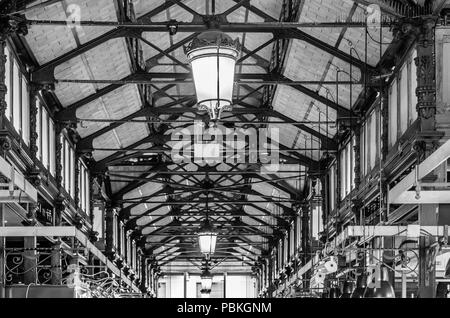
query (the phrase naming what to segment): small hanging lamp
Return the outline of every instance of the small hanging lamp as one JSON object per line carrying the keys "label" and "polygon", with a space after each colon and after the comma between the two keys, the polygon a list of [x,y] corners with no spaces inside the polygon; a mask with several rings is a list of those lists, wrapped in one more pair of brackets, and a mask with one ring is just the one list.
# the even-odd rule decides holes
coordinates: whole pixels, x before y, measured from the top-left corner
{"label": "small hanging lamp", "polygon": [[201,253],[205,255],[206,259],[209,259],[212,254],[214,254],[216,246],[217,238],[218,234],[215,229],[213,225],[210,221],[208,217],[208,194],[207,192],[206,201],[206,216],[205,220],[202,224],[200,229],[198,233],[198,240]]}
{"label": "small hanging lamp", "polygon": [[201,281],[202,289],[205,290],[211,290],[213,277],[211,273],[208,269],[209,268],[205,268],[201,275]]}

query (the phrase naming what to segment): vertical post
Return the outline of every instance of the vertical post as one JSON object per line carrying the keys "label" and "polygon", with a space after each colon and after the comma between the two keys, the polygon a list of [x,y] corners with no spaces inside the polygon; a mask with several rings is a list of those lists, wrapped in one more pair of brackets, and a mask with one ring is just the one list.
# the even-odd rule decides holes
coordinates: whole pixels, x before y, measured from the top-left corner
{"label": "vertical post", "polygon": [[106,252],[107,256],[111,257],[113,256],[114,248],[114,210],[112,207],[108,206],[106,208],[106,222],[105,237],[106,241],[105,244]]}
{"label": "vertical post", "polygon": [[35,163],[37,160],[38,147],[41,146],[37,144],[38,137],[37,126],[38,104],[38,96],[41,86],[36,84],[31,84],[30,95],[30,147],[31,157]]}
{"label": "vertical post", "polygon": [[387,179],[382,167],[382,162],[385,162],[388,154],[388,142],[389,144],[388,135],[388,122],[389,112],[388,91],[385,87],[381,91],[381,97],[380,122],[379,124],[381,143],[379,148],[380,152],[379,171],[380,203],[380,222],[387,222],[389,213],[388,192],[388,184]]}
{"label": "vertical post", "polygon": [[[423,236],[419,238],[419,298],[435,298],[435,266],[430,261],[430,246],[434,243],[435,239],[427,236]],[[422,226],[433,225],[437,225],[437,215],[440,206],[436,204],[421,204],[419,207],[419,224]]]}
{"label": "vertical post", "polygon": [[145,292],[147,288],[146,289],[147,281],[147,258],[145,258],[145,255],[142,255],[142,256],[140,264],[141,268],[140,279],[140,288],[142,292]]}
{"label": "vertical post", "polygon": [[415,61],[417,68],[417,87],[416,94],[418,99],[417,108],[420,121],[420,125],[421,131],[435,131],[436,99],[436,76],[435,47],[435,34],[434,36],[436,21],[434,18],[425,18],[419,20],[419,24],[416,25],[417,35],[417,57]]}
{"label": "vertical post", "polygon": [[227,282],[227,272],[224,272],[223,277],[224,281],[223,288],[223,298],[227,298],[226,290]]}
{"label": "vertical post", "polygon": [[184,298],[187,298],[187,278],[188,274],[186,271],[184,274],[184,281],[183,279],[184,285]]}
{"label": "vertical post", "polygon": [[62,151],[63,151],[62,147],[61,138],[63,127],[61,123],[56,123],[55,126],[55,153],[56,151],[55,159],[56,163],[55,168],[55,177],[58,188],[61,189],[62,187],[63,170],[62,161]]}
{"label": "vertical post", "polygon": [[56,123],[55,126],[55,178],[58,189],[60,193],[55,202],[55,213],[54,220],[55,226],[60,225],[62,220],[62,215],[65,208],[64,203],[64,196],[61,195],[62,183],[63,166],[62,165],[62,149],[61,136],[63,127],[61,123]]}
{"label": "vertical post", "polygon": [[273,258],[269,258],[268,261],[268,297],[272,297],[273,293]]}
{"label": "vertical post", "polygon": [[[0,131],[4,130],[5,113],[7,106],[6,97],[7,87],[5,82],[6,80],[6,68],[7,58],[5,53],[6,47],[6,39],[7,37],[6,28],[0,30]],[[5,298],[5,270],[6,260],[5,258],[6,238],[0,235],[0,298]],[[4,222],[3,203],[0,203],[0,227],[4,227]]]}
{"label": "vertical post", "polygon": [[[417,68],[417,88],[416,93],[418,101],[417,106],[418,116],[420,124],[420,133],[414,146],[417,153],[417,164],[420,164],[427,156],[433,152],[437,142],[431,138],[424,138],[428,135],[432,136],[435,131],[436,99],[436,72],[435,49],[435,36],[434,36],[436,21],[434,18],[420,18],[416,23],[414,28],[417,38],[417,57],[415,61]],[[435,268],[430,261],[430,245],[434,243],[434,239],[427,237],[421,237],[419,240],[419,297],[424,298],[431,298],[435,296]],[[419,224],[423,226],[426,225],[437,225],[437,214],[439,210],[439,206],[434,204],[419,205]]]}
{"label": "vertical post", "polygon": [[[5,253],[6,243],[6,239],[4,236],[0,236],[0,298],[5,298],[5,281],[6,257]],[[4,217],[3,208],[4,204],[0,202],[0,227],[4,227]]]}
{"label": "vertical post", "polygon": [[5,129],[6,110],[7,106],[6,95],[7,91],[6,80],[6,68],[7,58],[6,54],[7,44],[8,31],[6,26],[0,25],[1,29],[0,30],[0,131]]}
{"label": "vertical post", "polygon": [[38,255],[36,250],[37,244],[37,239],[34,235],[30,237],[24,237],[24,259],[23,263],[24,267],[24,283],[28,285],[29,284],[37,284],[37,273]]}
{"label": "vertical post", "polygon": [[60,285],[61,283],[62,278],[61,257],[61,252],[60,250],[61,246],[61,242],[57,242],[52,246],[51,255],[51,284],[54,285]]}
{"label": "vertical post", "polygon": [[406,273],[404,270],[402,273],[402,298],[407,298],[407,278]]}
{"label": "vertical post", "polygon": [[0,130],[1,134],[0,139],[0,149],[7,152],[11,147],[11,142],[9,137],[9,133],[5,126],[6,116],[7,103],[6,98],[7,89],[6,82],[6,68],[7,58],[6,53],[8,32],[7,27],[0,24]]}
{"label": "vertical post", "polygon": [[310,233],[309,229],[310,211],[310,206],[305,204],[302,208],[302,216],[301,214],[302,222],[302,254],[303,252],[302,260],[302,264],[304,265],[308,262],[311,251],[310,246]]}

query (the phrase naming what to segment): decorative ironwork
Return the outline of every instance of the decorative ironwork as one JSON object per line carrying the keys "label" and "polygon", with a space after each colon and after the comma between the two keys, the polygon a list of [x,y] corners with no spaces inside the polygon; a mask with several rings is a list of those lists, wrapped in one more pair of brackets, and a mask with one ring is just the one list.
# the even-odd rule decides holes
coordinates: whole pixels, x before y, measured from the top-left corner
{"label": "decorative ironwork", "polygon": [[418,99],[417,110],[420,118],[426,121],[426,123],[422,130],[433,130],[434,121],[428,121],[433,118],[436,113],[436,83],[434,45],[434,31],[437,21],[437,17],[418,17],[416,18],[409,18],[400,20],[394,27],[394,34],[397,39],[412,36],[417,39],[417,57],[415,61],[417,68],[417,84],[416,94]]}
{"label": "decorative ironwork", "polygon": [[[229,36],[217,30],[217,35],[214,37],[195,37],[189,44],[184,47],[185,55],[192,51],[198,49],[206,47],[214,47],[229,48],[235,50],[240,51],[241,47],[240,43],[238,38],[234,40]],[[212,30],[208,32],[213,35],[214,30]]]}
{"label": "decorative ironwork", "polygon": [[[8,285],[23,283],[25,278],[25,274],[36,270],[36,284],[54,284],[55,266],[52,265],[52,257],[54,253],[54,248],[38,248],[34,249],[18,248],[7,248],[5,254],[5,280]],[[28,267],[25,266],[25,259],[35,258],[36,262],[34,266]],[[59,249],[61,261],[66,264],[68,256],[66,253],[62,253],[63,249]],[[26,254],[34,250],[34,255]]]}
{"label": "decorative ironwork", "polygon": [[60,190],[62,189],[62,168],[63,170],[62,163],[62,145],[61,138],[64,127],[61,123],[56,123],[55,128],[56,128],[55,135],[56,148],[55,151],[56,152],[55,157],[56,165],[55,178],[57,185]]}
{"label": "decorative ironwork", "polygon": [[35,225],[37,222],[36,218],[39,207],[37,204],[30,204],[28,208],[27,215],[26,215],[28,220],[29,220],[31,225]]}
{"label": "decorative ironwork", "polygon": [[26,20],[24,15],[4,15],[0,17],[0,42],[4,41],[13,34],[18,34],[24,36],[28,34],[28,27],[25,20]]}
{"label": "decorative ironwork", "polygon": [[64,211],[66,208],[66,202],[64,197],[62,196],[60,196],[55,200],[54,204],[55,210],[55,225],[57,226],[61,224],[62,219],[62,215]]}

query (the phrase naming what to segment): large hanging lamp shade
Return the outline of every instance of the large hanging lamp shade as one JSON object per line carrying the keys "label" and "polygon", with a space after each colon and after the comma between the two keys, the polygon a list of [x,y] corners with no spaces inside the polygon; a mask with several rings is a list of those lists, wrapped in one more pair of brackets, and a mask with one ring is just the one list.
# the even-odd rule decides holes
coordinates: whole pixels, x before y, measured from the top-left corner
{"label": "large hanging lamp shade", "polygon": [[211,120],[215,121],[220,119],[221,113],[225,110],[230,110],[232,106],[235,70],[236,61],[240,52],[240,45],[238,39],[234,40],[229,36],[218,30],[210,30],[200,34],[185,48],[185,52],[191,65],[196,93],[198,106],[199,109],[205,110],[209,113]]}
{"label": "large hanging lamp shade", "polygon": [[382,267],[380,277],[376,277],[375,287],[371,289],[368,285],[364,293],[364,298],[395,298],[395,292],[393,287],[388,280],[388,276],[387,269]]}
{"label": "large hanging lamp shade", "polygon": [[211,290],[213,277],[209,270],[207,269],[206,269],[202,272],[201,276],[201,280],[202,290]]}
{"label": "large hanging lamp shade", "polygon": [[350,281],[345,281],[343,287],[342,293],[340,297],[341,298],[351,298],[352,294],[354,290],[354,283]]}
{"label": "large hanging lamp shade", "polygon": [[366,289],[367,285],[367,277],[365,273],[364,273],[359,276],[358,276],[357,280],[356,287],[353,292],[351,296],[351,298],[362,298],[364,297],[364,293]]}
{"label": "large hanging lamp shade", "polygon": [[203,223],[198,233],[198,239],[199,243],[200,251],[203,255],[204,254],[208,259],[210,255],[214,254],[216,245],[217,237],[217,233],[208,218]]}

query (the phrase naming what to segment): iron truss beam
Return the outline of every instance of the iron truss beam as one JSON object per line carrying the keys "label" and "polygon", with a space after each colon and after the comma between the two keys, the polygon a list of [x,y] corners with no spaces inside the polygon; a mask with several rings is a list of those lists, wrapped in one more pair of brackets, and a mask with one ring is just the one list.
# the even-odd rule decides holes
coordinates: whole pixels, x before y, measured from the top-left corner
{"label": "iron truss beam", "polygon": [[[54,71],[56,67],[108,41],[118,38],[142,38],[143,32],[166,32],[169,24],[175,23],[171,21],[148,24],[143,24],[140,17],[137,22],[131,22],[126,24],[118,22],[92,22],[80,21],[80,25],[99,25],[114,26],[114,29],[49,62],[34,70],[31,77],[33,82],[42,83],[55,83]],[[254,7],[249,5],[253,11],[268,21],[263,23],[226,23],[220,26],[221,30],[225,32],[236,33],[244,32],[247,33],[272,33],[275,38],[282,39],[295,39],[304,41],[358,68],[363,72],[376,73],[376,69],[322,41],[319,40],[296,28],[302,25],[289,23],[282,23]],[[178,23],[179,32],[200,32],[208,30],[207,24],[191,22],[189,23]],[[32,24],[53,25],[67,25],[67,21],[46,20],[48,21],[28,21]],[[305,27],[336,27],[335,23],[315,23],[305,25]],[[342,27],[346,26],[350,27],[353,25],[343,22]]]}

